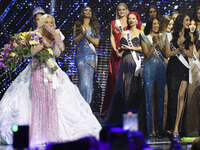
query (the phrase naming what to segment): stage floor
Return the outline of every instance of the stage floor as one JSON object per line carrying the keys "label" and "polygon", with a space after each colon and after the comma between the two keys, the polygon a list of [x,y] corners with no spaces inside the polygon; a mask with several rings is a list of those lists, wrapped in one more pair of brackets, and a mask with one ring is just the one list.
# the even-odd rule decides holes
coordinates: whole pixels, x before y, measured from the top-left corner
{"label": "stage floor", "polygon": [[[169,150],[170,146],[170,142],[171,143],[169,139],[167,138],[152,138],[150,139],[145,140],[147,141],[147,142],[150,146],[151,147],[155,150]],[[190,150],[192,142],[179,142],[183,149],[186,150]],[[13,145],[0,145],[0,150],[13,150],[15,149],[11,146]],[[41,147],[37,150],[45,150],[45,147]]]}

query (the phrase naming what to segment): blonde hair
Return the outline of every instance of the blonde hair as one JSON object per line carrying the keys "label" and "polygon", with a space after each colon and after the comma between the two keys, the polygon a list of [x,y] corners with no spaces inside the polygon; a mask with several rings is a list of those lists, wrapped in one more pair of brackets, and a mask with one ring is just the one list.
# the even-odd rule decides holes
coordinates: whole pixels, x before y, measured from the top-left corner
{"label": "blonde hair", "polygon": [[122,6],[126,8],[127,12],[126,16],[129,12],[128,6],[124,3],[120,3],[117,5],[116,12],[116,19],[120,19],[119,18],[118,10],[119,6]]}
{"label": "blonde hair", "polygon": [[172,19],[172,17],[167,15],[165,15],[165,17],[164,15],[160,21],[159,32],[161,33],[165,32],[165,31],[167,28],[169,24]]}
{"label": "blonde hair", "polygon": [[54,17],[48,14],[44,14],[40,19],[38,25],[37,30],[36,28],[37,32],[39,32],[41,35],[43,32],[43,25],[45,24],[45,20],[48,18],[52,18],[53,20],[53,24],[55,29],[56,28],[55,19]]}

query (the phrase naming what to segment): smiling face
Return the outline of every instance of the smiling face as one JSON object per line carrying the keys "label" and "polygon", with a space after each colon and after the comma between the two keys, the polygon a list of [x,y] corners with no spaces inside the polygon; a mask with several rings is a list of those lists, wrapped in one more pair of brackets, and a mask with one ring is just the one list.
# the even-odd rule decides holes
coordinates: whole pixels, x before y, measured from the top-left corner
{"label": "smiling face", "polygon": [[85,8],[83,13],[85,18],[91,18],[92,14],[92,11],[90,7],[87,7]]}
{"label": "smiling face", "polygon": [[130,14],[128,17],[128,23],[130,27],[135,26],[136,26],[138,22],[137,18],[134,14]]}
{"label": "smiling face", "polygon": [[190,31],[192,34],[196,29],[196,22],[193,20],[192,19],[190,26],[189,25]]}
{"label": "smiling face", "polygon": [[153,17],[156,18],[157,14],[156,9],[154,8],[150,8],[149,11],[149,17]]}
{"label": "smiling face", "polygon": [[156,19],[154,19],[152,25],[152,32],[157,33],[159,32],[159,21]]}
{"label": "smiling face", "polygon": [[167,27],[166,32],[171,32],[173,27],[174,21],[172,20],[171,19]]}
{"label": "smiling face", "polygon": [[48,17],[45,19],[44,26],[47,26],[54,27],[55,29],[54,24],[53,18],[49,17]]}
{"label": "smiling face", "polygon": [[118,15],[120,18],[125,16],[127,14],[127,10],[124,6],[120,5],[120,7],[119,5],[117,9]]}
{"label": "smiling face", "polygon": [[185,16],[184,20],[183,21],[183,28],[185,29],[189,29],[190,21],[190,17],[189,16]]}

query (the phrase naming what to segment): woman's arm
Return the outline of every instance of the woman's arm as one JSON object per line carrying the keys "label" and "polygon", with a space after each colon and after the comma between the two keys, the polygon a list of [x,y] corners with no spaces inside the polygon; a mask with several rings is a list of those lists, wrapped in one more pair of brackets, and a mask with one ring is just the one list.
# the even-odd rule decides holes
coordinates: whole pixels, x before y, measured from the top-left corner
{"label": "woman's arm", "polygon": [[182,49],[182,53],[183,53],[187,56],[191,58],[193,55],[193,51],[194,45],[190,45],[189,48],[189,50],[187,50],[184,48]]}
{"label": "woman's arm", "polygon": [[[77,37],[73,40],[74,44],[78,44],[83,36],[84,35],[82,31]],[[76,32],[76,25],[74,25],[73,31],[73,35],[74,35],[78,34]]]}
{"label": "woman's arm", "polygon": [[121,47],[123,49],[134,51],[142,51],[142,47],[141,46],[137,47],[133,46],[134,47],[130,47],[127,45],[122,44]]}
{"label": "woman's arm", "polygon": [[165,41],[165,45],[167,45],[167,42],[169,47],[170,48],[166,48],[165,51],[165,55],[167,58],[170,57],[175,56],[180,50],[180,48],[174,49],[176,50],[171,51],[170,45],[168,41],[169,40]]}
{"label": "woman's arm", "polygon": [[87,33],[87,29],[86,28],[86,33],[85,37],[93,44],[96,46],[100,45],[99,44],[99,39],[98,38],[94,38],[90,37]]}
{"label": "woman's arm", "polygon": [[141,44],[142,50],[146,58],[149,58],[147,59],[151,58],[152,55],[155,50],[156,44],[154,43],[149,51],[147,45],[141,38]]}

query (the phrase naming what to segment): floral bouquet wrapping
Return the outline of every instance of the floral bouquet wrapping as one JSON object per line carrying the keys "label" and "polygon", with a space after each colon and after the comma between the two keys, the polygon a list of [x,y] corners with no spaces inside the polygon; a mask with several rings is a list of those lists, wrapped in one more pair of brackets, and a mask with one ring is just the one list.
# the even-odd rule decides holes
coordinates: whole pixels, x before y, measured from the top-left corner
{"label": "floral bouquet wrapping", "polygon": [[[32,56],[36,63],[33,66],[33,71],[39,66],[44,63],[53,71],[57,70],[58,68],[56,62],[52,59],[53,55],[53,51],[52,47],[47,47],[44,45],[44,41],[42,37],[41,37],[35,33],[28,32],[24,32],[22,33],[16,34],[13,36],[11,36],[11,41],[2,48],[1,47],[0,54],[0,67],[1,67],[5,68],[8,72],[16,69],[19,64],[25,59]],[[34,46],[40,44],[41,44],[42,49],[33,56],[33,54]]]}

